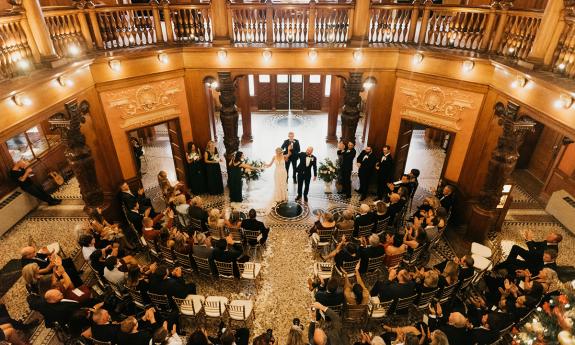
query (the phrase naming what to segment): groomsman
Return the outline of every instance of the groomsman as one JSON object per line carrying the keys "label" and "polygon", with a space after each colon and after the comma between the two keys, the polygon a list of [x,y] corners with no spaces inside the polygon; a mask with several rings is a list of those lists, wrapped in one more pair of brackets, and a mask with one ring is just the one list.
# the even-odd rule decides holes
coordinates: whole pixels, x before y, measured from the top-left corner
{"label": "groomsman", "polygon": [[360,200],[364,200],[367,196],[369,185],[370,180],[376,161],[375,157],[370,146],[366,146],[360,154],[357,159],[357,163],[359,168],[358,173],[360,184],[360,188],[355,191],[361,194]]}
{"label": "groomsman", "polygon": [[298,201],[302,198],[302,187],[303,189],[304,202],[308,202],[308,193],[313,169],[313,179],[315,180],[317,176],[317,160],[313,154],[313,147],[308,147],[305,153],[298,154],[299,162],[297,168],[297,172],[298,194],[295,200]]}
{"label": "groomsman", "polygon": [[376,165],[377,174],[378,188],[377,192],[378,200],[382,200],[387,193],[387,183],[392,180],[393,168],[393,161],[389,145],[385,145],[383,148],[383,154]]}
{"label": "groomsman", "polygon": [[298,161],[298,157],[300,152],[300,145],[298,140],[294,138],[294,133],[289,131],[288,138],[283,143],[281,147],[284,155],[290,155],[285,164],[286,170],[289,178],[289,170],[290,164],[293,165],[293,183],[296,183],[296,170]]}
{"label": "groomsman", "polygon": [[356,151],[354,147],[354,143],[350,141],[345,145],[342,141],[338,145],[338,149],[337,153],[341,160],[341,165],[340,169],[342,189],[340,193],[345,194],[347,198],[351,198],[351,177],[353,169],[353,165],[354,159],[356,155]]}

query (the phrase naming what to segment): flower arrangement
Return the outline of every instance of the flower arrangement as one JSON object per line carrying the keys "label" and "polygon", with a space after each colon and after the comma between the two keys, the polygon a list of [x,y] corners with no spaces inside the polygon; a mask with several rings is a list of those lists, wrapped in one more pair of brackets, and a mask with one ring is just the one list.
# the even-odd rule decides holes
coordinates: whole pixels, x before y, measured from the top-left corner
{"label": "flower arrangement", "polygon": [[571,283],[567,283],[560,289],[561,294],[554,297],[540,307],[538,307],[526,323],[520,327],[519,331],[515,336],[513,340],[514,345],[524,344],[541,345],[562,345],[575,344],[575,338],[573,335],[575,332],[574,322],[575,318],[575,290]]}
{"label": "flower arrangement", "polygon": [[265,165],[264,161],[258,160],[246,160],[245,163],[257,169],[244,169],[242,175],[243,178],[247,181],[255,181],[259,179],[261,175],[262,171],[262,169]]}
{"label": "flower arrangement", "polygon": [[329,183],[333,181],[337,178],[337,170],[336,166],[333,161],[328,158],[326,158],[322,163],[321,161],[318,170],[318,177],[323,181]]}

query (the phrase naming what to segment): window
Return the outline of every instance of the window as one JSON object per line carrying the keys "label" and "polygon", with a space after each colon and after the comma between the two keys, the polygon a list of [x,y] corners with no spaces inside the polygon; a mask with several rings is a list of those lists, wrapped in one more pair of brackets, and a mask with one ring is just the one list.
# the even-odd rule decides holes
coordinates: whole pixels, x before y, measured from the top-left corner
{"label": "window", "polygon": [[300,74],[296,75],[292,75],[291,77],[291,81],[294,83],[302,83],[303,79],[303,76]]}
{"label": "window", "polygon": [[258,78],[259,82],[262,83],[270,83],[270,75],[259,75]]}
{"label": "window", "polygon": [[26,131],[27,136],[33,152],[36,157],[40,155],[49,149],[48,142],[45,137],[39,126],[35,126]]}
{"label": "window", "polygon": [[330,96],[331,88],[331,75],[326,75],[325,82],[325,86],[324,93],[325,97],[329,97]]}
{"label": "window", "polygon": [[277,77],[277,83],[288,83],[288,75],[284,74],[278,74]]}
{"label": "window", "polygon": [[18,161],[22,159],[29,161],[36,159],[50,149],[55,147],[61,143],[61,137],[58,131],[51,131],[47,118],[41,123],[31,128],[26,131],[15,136],[6,141],[7,148],[14,162]]}
{"label": "window", "polygon": [[309,80],[310,83],[315,84],[321,83],[321,75],[310,75]]}
{"label": "window", "polygon": [[27,160],[33,160],[34,156],[31,149],[29,145],[25,134],[21,133],[13,137],[6,142],[9,152],[14,162],[16,162],[22,159]]}
{"label": "window", "polygon": [[255,94],[254,77],[255,76],[251,75],[252,74],[248,75],[248,80],[249,96],[252,96],[252,98]]}

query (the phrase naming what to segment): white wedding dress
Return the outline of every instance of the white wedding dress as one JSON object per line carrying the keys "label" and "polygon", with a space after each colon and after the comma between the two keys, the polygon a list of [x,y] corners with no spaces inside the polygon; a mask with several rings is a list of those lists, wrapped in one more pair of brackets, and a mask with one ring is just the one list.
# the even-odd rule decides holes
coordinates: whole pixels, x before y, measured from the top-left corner
{"label": "white wedding dress", "polygon": [[279,160],[276,158],[274,158],[275,165],[274,180],[274,201],[279,202],[287,200],[288,197],[287,192],[287,171],[285,166],[285,162],[283,159]]}

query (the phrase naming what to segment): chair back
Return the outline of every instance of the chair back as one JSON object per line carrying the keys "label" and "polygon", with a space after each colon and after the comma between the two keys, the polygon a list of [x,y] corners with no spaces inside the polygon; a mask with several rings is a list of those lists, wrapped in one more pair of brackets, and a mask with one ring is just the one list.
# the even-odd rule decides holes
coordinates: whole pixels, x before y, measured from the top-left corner
{"label": "chair back", "polygon": [[[180,314],[190,316],[194,316],[198,315],[201,311],[202,307],[202,302],[204,299],[202,295],[199,299],[189,298],[184,299],[173,297],[172,298],[174,302],[178,308],[180,312]],[[195,298],[200,296],[194,295]]]}
{"label": "chair back", "polygon": [[397,301],[394,313],[399,313],[404,312],[409,309],[409,308],[414,302],[417,297],[417,293],[413,295],[408,297],[402,298],[398,298]]}
{"label": "chair back", "polygon": [[438,299],[441,305],[451,300],[454,296],[457,290],[458,285],[459,284],[455,283],[445,287],[444,287],[440,294]]}
{"label": "chair back", "polygon": [[381,271],[383,267],[385,254],[380,256],[374,257],[368,259],[367,268],[366,272],[370,272]]}
{"label": "chair back", "polygon": [[327,279],[331,277],[333,273],[333,269],[334,265],[332,263],[326,262],[316,262],[314,265],[314,272],[318,277],[322,277],[323,279]]}
{"label": "chair back", "polygon": [[141,293],[141,292],[130,288],[126,286],[124,286],[125,289],[131,298],[135,306],[141,309],[145,309],[147,306]]}
{"label": "chair back", "polygon": [[145,248],[149,251],[151,255],[159,259],[160,255],[155,242],[151,241],[147,242],[143,236],[139,236],[140,242],[144,248]]}
{"label": "chair back", "polygon": [[210,316],[213,315],[219,317],[223,317],[225,310],[226,310],[225,305],[223,307],[222,304],[223,302],[220,300],[205,300],[204,305],[204,309],[206,316]]}
{"label": "chair back", "polygon": [[392,255],[386,255],[384,259],[384,265],[388,268],[393,268],[399,266],[400,263],[402,262],[403,258],[405,252],[403,253]]}
{"label": "chair back", "polygon": [[166,264],[170,265],[174,265],[176,260],[175,261],[175,256],[173,251],[172,249],[160,244],[156,244],[159,249],[162,259]]}
{"label": "chair back", "polygon": [[431,291],[423,293],[420,294],[415,305],[416,309],[419,311],[425,311],[429,304],[437,294],[437,293],[439,289],[438,288]]}
{"label": "chair back", "polygon": [[340,305],[331,306],[327,307],[336,313],[337,314],[341,316],[342,314],[344,305],[342,304],[338,304]]}
{"label": "chair back", "polygon": [[167,295],[157,294],[149,292],[148,291],[148,296],[149,296],[152,303],[157,310],[163,312],[171,312],[172,308],[170,304],[170,302]]}
{"label": "chair back", "polygon": [[114,293],[116,297],[122,300],[127,297],[127,293],[125,292],[124,287],[116,283],[108,281],[109,285]]}
{"label": "chair back", "polygon": [[319,229],[317,230],[317,234],[319,237],[318,245],[325,245],[329,244],[334,233],[334,229],[330,229],[324,230]]}
{"label": "chair back", "polygon": [[202,258],[194,255],[192,256],[196,265],[199,274],[209,277],[213,276],[212,275],[212,272],[209,261],[207,258]]}
{"label": "chair back", "polygon": [[228,313],[230,317],[231,318],[235,320],[242,320],[246,321],[249,316],[250,315],[247,315],[246,305],[240,304],[236,305],[230,304],[228,304]]}
{"label": "chair back", "polygon": [[212,238],[213,239],[218,240],[224,238],[225,238],[225,233],[224,235],[223,227],[219,227],[215,228],[210,226],[208,226],[208,230],[209,234]]}
{"label": "chair back", "polygon": [[194,266],[188,254],[180,253],[176,251],[174,251],[175,259],[177,265],[180,266],[185,273],[190,274],[194,271]]}
{"label": "chair back", "polygon": [[243,234],[246,240],[249,245],[254,245],[254,243],[256,243],[255,245],[259,245],[259,242],[258,237],[260,236],[260,232],[258,231],[243,229]]}
{"label": "chair back", "polygon": [[334,242],[339,243],[341,240],[343,235],[344,237],[345,235],[346,239],[350,239],[354,231],[354,228],[342,229],[336,227],[336,229],[333,233],[333,238]]}
{"label": "chair back", "polygon": [[244,263],[237,263],[241,278],[250,279],[256,279],[259,274],[259,272],[261,268],[262,267],[257,265],[262,265],[254,262],[246,262]]}
{"label": "chair back", "polygon": [[368,225],[360,226],[358,227],[358,231],[357,238],[365,237],[369,237],[373,232],[374,224],[370,224]]}
{"label": "chair back", "polygon": [[344,261],[341,268],[343,272],[349,276],[355,274],[355,268],[358,263],[359,263],[360,259],[355,259],[357,260],[349,261]]}
{"label": "chair back", "polygon": [[108,286],[108,282],[102,279],[98,273],[98,271],[91,265],[89,261],[86,263],[93,273],[98,283],[102,289],[104,289]]}
{"label": "chair back", "polygon": [[229,233],[231,236],[235,244],[236,243],[241,244],[243,241],[243,229],[238,227],[225,227],[225,233]]}
{"label": "chair back", "polygon": [[350,324],[355,326],[359,326],[362,328],[367,323],[368,311],[368,305],[347,305],[344,311],[343,324]]}
{"label": "chair back", "polygon": [[417,265],[420,261],[424,254],[428,252],[428,245],[427,243],[423,245],[420,245],[416,248],[409,254],[404,255],[402,259],[403,263],[408,266],[412,266]]}
{"label": "chair back", "polygon": [[235,279],[233,271],[233,263],[225,262],[214,260],[215,263],[217,268],[219,278],[233,280]]}
{"label": "chair back", "polygon": [[465,290],[470,286],[471,282],[475,279],[476,273],[475,273],[469,277],[465,278],[461,283],[459,290],[460,292]]}
{"label": "chair back", "polygon": [[191,231],[203,231],[202,226],[202,221],[196,218],[189,218],[189,226]]}
{"label": "chair back", "polygon": [[368,314],[370,319],[377,319],[386,317],[394,301],[392,300],[391,300],[383,302],[373,303],[368,304]]}
{"label": "chair back", "polygon": [[384,234],[387,230],[390,217],[389,219],[389,217],[385,218],[385,219],[377,221],[376,229],[376,233],[379,235],[380,235]]}
{"label": "chair back", "polygon": [[91,337],[89,337],[87,338],[92,345],[110,345],[113,343],[110,341],[100,341],[95,339]]}
{"label": "chair back", "polygon": [[178,211],[177,207],[176,206],[175,213],[175,220],[177,220],[182,229],[185,229],[189,227],[190,225],[190,218],[186,208],[186,212],[182,213]]}

